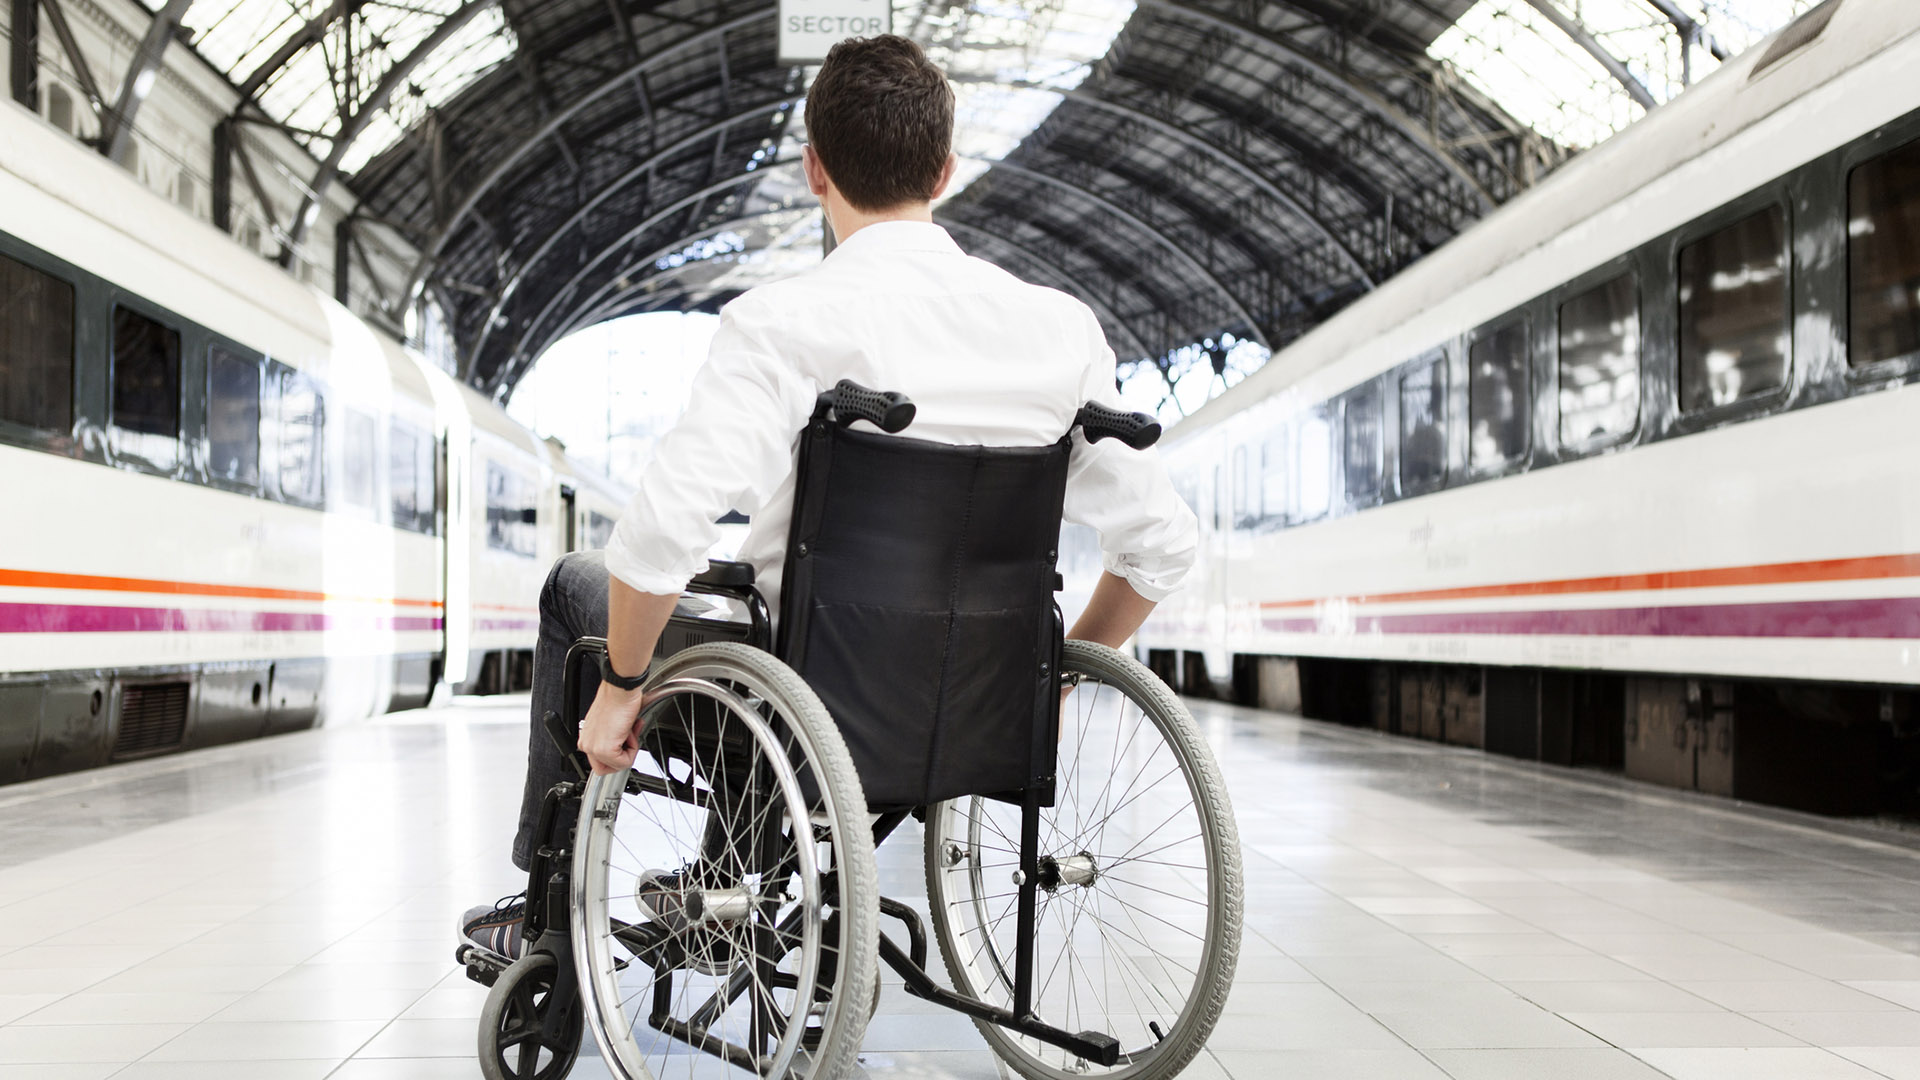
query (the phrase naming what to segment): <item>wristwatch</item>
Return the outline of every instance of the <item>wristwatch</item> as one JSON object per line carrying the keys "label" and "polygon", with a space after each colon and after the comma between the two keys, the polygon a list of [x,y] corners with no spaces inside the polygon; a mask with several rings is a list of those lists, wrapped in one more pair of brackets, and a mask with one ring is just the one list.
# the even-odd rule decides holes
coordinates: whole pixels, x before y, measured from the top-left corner
{"label": "wristwatch", "polygon": [[599,670],[602,682],[625,691],[631,691],[641,688],[647,676],[645,669],[639,675],[630,677],[620,675],[613,670],[609,654],[601,651],[598,660]]}

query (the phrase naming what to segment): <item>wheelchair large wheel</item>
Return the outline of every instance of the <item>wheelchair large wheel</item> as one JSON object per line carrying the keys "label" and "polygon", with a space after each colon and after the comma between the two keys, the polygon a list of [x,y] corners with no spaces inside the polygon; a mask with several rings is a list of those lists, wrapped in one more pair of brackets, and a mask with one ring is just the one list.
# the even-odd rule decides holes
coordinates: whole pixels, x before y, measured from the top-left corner
{"label": "wheelchair large wheel", "polygon": [[[1042,811],[1039,852],[1041,871],[1034,935],[1033,1012],[1059,1030],[1105,1032],[1120,1040],[1121,1057],[1110,1069],[986,1021],[979,1028],[1005,1064],[1031,1080],[1069,1080],[1093,1073],[1136,1080],[1163,1080],[1180,1072],[1202,1048],[1225,1004],[1237,957],[1243,913],[1239,837],[1217,764],[1180,700],[1138,663],[1107,647],[1069,640],[1062,675],[1074,687],[1063,707],[1056,807]],[[967,798],[929,808],[925,852],[930,907],[939,945],[957,991],[1001,1007],[1012,1007],[1017,945],[1021,807],[987,798]]]}
{"label": "wheelchair large wheel", "polygon": [[868,1019],[877,961],[878,894],[871,833],[858,777],[840,734],[816,696],[789,668],[764,652],[734,643],[693,646],[659,663],[646,686],[639,757],[630,773],[593,777],[584,796],[575,840],[571,931],[588,1024],[614,1076],[621,1078],[802,1075],[833,1079],[850,1070]]}

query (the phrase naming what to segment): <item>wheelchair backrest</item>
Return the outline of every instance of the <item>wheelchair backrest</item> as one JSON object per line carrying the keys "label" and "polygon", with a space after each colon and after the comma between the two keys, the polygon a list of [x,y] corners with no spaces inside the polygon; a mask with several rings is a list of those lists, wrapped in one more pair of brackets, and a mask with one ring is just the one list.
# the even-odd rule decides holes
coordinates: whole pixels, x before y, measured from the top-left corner
{"label": "wheelchair backrest", "polygon": [[1070,442],[1033,447],[953,446],[850,429],[822,408],[802,435],[792,527],[786,557],[778,652],[822,698],[846,739],[872,809],[915,806],[964,795],[1006,795],[1052,784],[1062,629],[1052,595]]}

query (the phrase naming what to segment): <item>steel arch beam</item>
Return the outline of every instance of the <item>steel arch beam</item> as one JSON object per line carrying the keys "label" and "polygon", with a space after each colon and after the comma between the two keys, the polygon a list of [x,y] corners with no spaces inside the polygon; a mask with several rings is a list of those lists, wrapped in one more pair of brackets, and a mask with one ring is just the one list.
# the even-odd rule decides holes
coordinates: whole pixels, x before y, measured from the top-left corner
{"label": "steel arch beam", "polygon": [[[155,13],[127,69],[113,106],[102,117],[101,150],[115,164],[125,164],[135,120],[150,92],[167,49],[182,18],[191,5],[192,0],[168,0]],[[30,3],[34,0],[13,0]]]}
{"label": "steel arch beam", "polygon": [[1069,181],[1032,169],[1002,161],[987,161],[989,175],[994,171],[1001,171],[1060,189],[1091,202],[1151,237],[1222,298],[1226,301],[1231,311],[1242,320],[1255,340],[1264,347],[1271,348],[1263,329],[1241,302],[1214,273],[1191,256],[1179,242],[1125,208],[1096,192]]}
{"label": "steel arch beam", "polygon": [[1703,46],[1716,61],[1725,62],[1731,54],[1719,41],[1672,0],[1646,0],[1650,5],[1672,22],[1685,41],[1696,41]]}
{"label": "steel arch beam", "polygon": [[1317,214],[1275,185],[1251,165],[1230,151],[1176,124],[1129,105],[1104,98],[1082,90],[1057,90],[1040,84],[964,79],[960,82],[1052,92],[1076,104],[1117,115],[1142,124],[1169,138],[1207,154],[1237,176],[1282,206],[1332,247],[1371,290],[1377,283],[1363,261]]}
{"label": "steel arch beam", "polygon": [[403,300],[411,300],[421,288],[427,266],[438,257],[455,231],[473,211],[481,199],[490,191],[536,146],[556,134],[567,121],[601,98],[626,86],[655,67],[681,58],[684,53],[706,46],[735,30],[774,17],[775,8],[769,6],[722,22],[675,42],[614,74],[590,90],[573,99],[499,159],[462,198],[440,227],[432,242],[420,253],[401,293]]}
{"label": "steel arch beam", "polygon": [[251,103],[263,86],[302,50],[321,41],[334,22],[363,8],[369,0],[335,0],[325,10],[311,18],[264,61],[237,87],[240,103],[236,108],[236,113],[247,104]]}
{"label": "steel arch beam", "polygon": [[[510,355],[523,355],[536,330],[544,323],[564,296],[619,249],[675,213],[713,195],[750,182],[756,182],[772,170],[790,168],[801,160],[794,158],[772,163],[750,172],[711,184],[681,197],[650,215],[615,239],[602,246],[601,250],[555,291],[517,339]],[[608,287],[604,285],[578,307],[584,307],[598,301]],[[470,356],[469,365],[479,359],[477,348]]]}
{"label": "steel arch beam", "polygon": [[1095,292],[1070,274],[1049,264],[1045,259],[1016,242],[984,228],[948,218],[943,215],[935,215],[936,222],[945,228],[971,234],[989,243],[997,245],[1018,255],[1028,264],[1056,282],[1062,285],[1124,334],[1141,357],[1151,355],[1143,341],[1127,322],[1119,317]]}
{"label": "steel arch beam", "polygon": [[1576,18],[1562,10],[1550,0],[1526,0],[1530,5],[1544,16],[1601,65],[1610,76],[1626,91],[1630,98],[1647,111],[1653,110],[1658,104],[1647,87]]}
{"label": "steel arch beam", "polygon": [[[775,213],[790,212],[790,208],[786,210],[770,209],[736,217],[682,234],[676,240],[626,264],[628,268],[648,265],[675,252],[696,241],[730,229],[751,225]],[[565,326],[543,340],[538,350],[529,353],[518,349],[503,360],[500,372],[489,382],[496,387],[516,362],[524,358],[541,356],[561,338],[579,328],[575,321],[570,321]],[[608,311],[616,299],[601,299],[608,296],[604,285],[589,302],[596,303],[598,311]],[[650,277],[629,285],[613,296],[630,295],[655,278]]]}
{"label": "steel arch beam", "polygon": [[1398,131],[1451,176],[1464,185],[1485,214],[1491,212],[1497,204],[1479,180],[1420,122],[1347,74],[1338,71],[1253,23],[1204,9],[1184,0],[1136,0],[1136,7],[1197,21],[1241,40],[1256,42],[1314,74],[1325,86]]}
{"label": "steel arch beam", "polygon": [[319,202],[338,175],[346,154],[377,112],[385,108],[393,93],[410,78],[414,70],[482,11],[493,6],[499,0],[468,0],[446,16],[433,32],[386,72],[370,94],[334,137],[329,155],[316,172],[302,198],[301,205],[291,224],[288,238],[282,246],[279,261],[283,267],[291,265],[294,252],[302,242],[319,208]]}
{"label": "steel arch beam", "polygon": [[545,257],[562,238],[583,222],[605,201],[629,187],[638,179],[655,171],[661,162],[699,144],[723,134],[733,127],[749,120],[780,112],[794,104],[798,98],[782,97],[715,122],[651,153],[644,161],[618,176],[600,189],[563,222],[547,233],[518,265],[501,290],[474,349],[476,355],[484,348],[493,324],[526,279],[529,271]]}

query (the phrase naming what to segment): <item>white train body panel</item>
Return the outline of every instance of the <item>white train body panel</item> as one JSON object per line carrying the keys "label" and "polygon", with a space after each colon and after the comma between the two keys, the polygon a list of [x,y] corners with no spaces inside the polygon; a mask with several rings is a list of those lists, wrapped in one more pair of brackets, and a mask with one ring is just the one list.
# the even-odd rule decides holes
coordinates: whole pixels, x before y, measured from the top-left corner
{"label": "white train body panel", "polygon": [[[183,388],[181,462],[169,471],[124,462],[85,397],[76,375],[75,428],[59,446],[0,442],[0,745],[9,742],[11,688],[90,680],[99,685],[258,671],[252,706],[266,710],[259,688],[299,669],[313,722],[355,719],[397,707],[397,663],[432,664],[453,686],[472,685],[472,658],[491,652],[502,662],[533,647],[540,584],[569,536],[555,484],[580,470],[481,396],[455,383],[312,287],[300,283],[30,114],[0,105],[0,233],[34,252],[43,272],[85,276],[76,322],[100,319],[102,294],[157,308],[184,327],[182,357],[194,341],[224,339],[317,380],[324,391],[323,466],[329,486],[354,463],[365,483],[365,503],[328,496],[320,509],[275,496],[265,486],[277,459],[262,382],[260,485],[248,494],[206,480],[205,443],[188,436],[195,390]],[[399,526],[389,481],[392,426],[397,420],[438,446],[437,527],[425,532]],[[487,467],[507,466],[532,485],[535,541],[526,555],[506,554],[487,545]],[[613,483],[576,481],[599,513],[617,513],[623,496]],[[16,774],[0,746],[0,783]],[[190,384],[194,368],[183,361],[179,377]],[[76,368],[95,354],[76,347]],[[30,718],[23,746],[35,746]]]}
{"label": "white train body panel", "polygon": [[[1370,506],[1317,522],[1270,530],[1228,527],[1235,448],[1257,450],[1274,426],[1439,346],[1455,365],[1463,336],[1715,211],[1756,188],[1920,112],[1920,4],[1845,3],[1814,43],[1750,80],[1764,44],[1555,175],[1318,328],[1171,431],[1163,449],[1203,520],[1202,558],[1186,588],[1162,606],[1138,638],[1142,648],[1199,651],[1218,674],[1231,654],[1339,657],[1920,685],[1920,388],[1911,379],[1856,385],[1831,314],[1805,311],[1802,265],[1846,268],[1845,236],[1807,241],[1793,224],[1792,363],[1783,411]],[[1533,447],[1555,439],[1552,421],[1533,417]],[[1449,438],[1463,443],[1462,415],[1455,413]]]}

